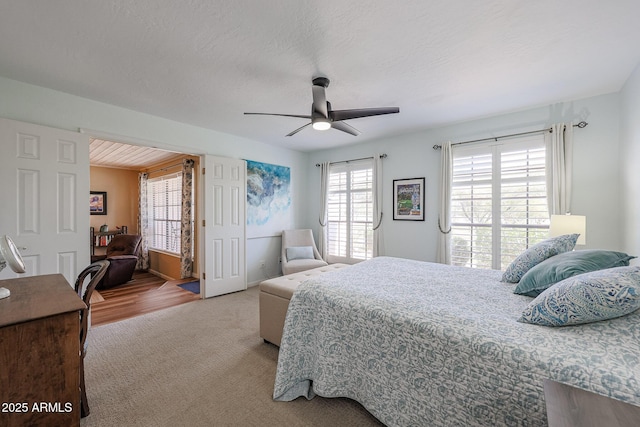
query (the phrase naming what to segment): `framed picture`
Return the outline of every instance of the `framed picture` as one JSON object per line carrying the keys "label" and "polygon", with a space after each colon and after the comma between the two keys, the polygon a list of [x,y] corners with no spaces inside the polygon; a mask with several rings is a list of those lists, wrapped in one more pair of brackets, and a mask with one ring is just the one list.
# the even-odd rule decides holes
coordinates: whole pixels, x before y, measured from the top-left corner
{"label": "framed picture", "polygon": [[404,179],[393,180],[393,199],[394,203],[393,210],[393,220],[403,220],[424,221],[425,197],[425,177],[420,178]]}
{"label": "framed picture", "polygon": [[107,193],[105,192],[94,191],[90,191],[90,215],[107,215]]}

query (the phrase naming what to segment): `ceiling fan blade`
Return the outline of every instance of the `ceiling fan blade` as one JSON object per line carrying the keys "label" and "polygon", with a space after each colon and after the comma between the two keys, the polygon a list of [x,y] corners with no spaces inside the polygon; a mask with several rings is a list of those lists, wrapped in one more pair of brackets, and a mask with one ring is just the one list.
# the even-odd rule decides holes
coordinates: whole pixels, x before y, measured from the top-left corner
{"label": "ceiling fan blade", "polygon": [[[328,79],[325,80],[321,79],[315,79],[312,86],[313,104],[313,110],[318,113],[322,115],[325,119],[328,118],[328,112],[326,96],[325,89],[328,84]],[[319,82],[321,84],[315,84]]]}
{"label": "ceiling fan blade", "polygon": [[304,129],[306,127],[312,124],[310,123],[308,123],[300,127],[286,135],[287,137],[292,136]]}
{"label": "ceiling fan blade", "polygon": [[351,126],[346,123],[338,121],[335,121],[331,123],[331,127],[338,130],[348,133],[354,136],[358,136],[360,133],[358,130]]}
{"label": "ceiling fan blade", "polygon": [[359,118],[380,115],[399,113],[399,107],[382,107],[380,108],[352,109],[346,110],[334,110],[329,112],[330,118],[334,121],[339,121]]}
{"label": "ceiling fan blade", "polygon": [[313,118],[309,115],[297,115],[287,114],[267,113],[258,113],[246,112],[243,114],[248,115],[260,115],[275,116],[292,117],[299,118],[310,119]]}
{"label": "ceiling fan blade", "polygon": [[326,77],[315,77],[312,81],[312,91],[313,101],[310,115],[302,115],[271,113],[259,113],[245,112],[244,115],[258,115],[275,116],[299,118],[310,120],[309,122],[286,135],[288,137],[296,134],[311,124],[315,130],[325,130],[331,127],[354,136],[361,134],[358,130],[342,121],[347,120],[380,115],[399,113],[399,107],[393,107],[369,108],[362,109],[332,110],[331,104],[326,100],[326,88],[330,85],[330,80]]}

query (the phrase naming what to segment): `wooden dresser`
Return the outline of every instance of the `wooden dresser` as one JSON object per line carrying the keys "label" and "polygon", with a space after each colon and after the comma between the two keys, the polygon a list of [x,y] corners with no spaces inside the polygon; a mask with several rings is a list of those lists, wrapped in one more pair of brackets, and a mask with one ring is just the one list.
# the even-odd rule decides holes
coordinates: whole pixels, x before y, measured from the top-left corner
{"label": "wooden dresser", "polygon": [[0,301],[0,426],[80,426],[79,365],[80,361],[79,324],[79,312],[86,307],[61,273],[0,281],[0,286],[10,290],[11,296]]}

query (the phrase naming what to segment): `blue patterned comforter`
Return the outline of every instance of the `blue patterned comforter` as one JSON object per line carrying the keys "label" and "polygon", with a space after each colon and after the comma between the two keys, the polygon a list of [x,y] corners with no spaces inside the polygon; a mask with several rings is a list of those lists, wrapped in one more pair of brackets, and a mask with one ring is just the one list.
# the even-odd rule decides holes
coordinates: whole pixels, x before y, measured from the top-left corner
{"label": "blue patterned comforter", "polygon": [[295,293],[289,306],[279,355],[274,394],[276,400],[289,401],[301,396],[348,397],[359,402],[387,426],[542,426],[547,424],[542,380],[548,378],[640,405],[640,312],[625,317],[586,325],[553,328],[515,322],[532,298],[513,294],[514,284],[500,283],[500,271],[472,269],[387,257],[379,257],[335,272],[329,272],[304,282]]}

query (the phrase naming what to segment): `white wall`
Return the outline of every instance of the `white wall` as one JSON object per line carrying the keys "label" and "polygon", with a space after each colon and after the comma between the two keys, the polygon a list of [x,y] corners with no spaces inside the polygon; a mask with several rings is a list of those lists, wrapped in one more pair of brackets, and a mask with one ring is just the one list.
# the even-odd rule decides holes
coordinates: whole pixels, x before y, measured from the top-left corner
{"label": "white wall", "polygon": [[620,154],[621,193],[625,196],[621,198],[622,204],[622,215],[620,227],[622,231],[622,244],[625,251],[635,255],[640,255],[640,160],[640,63],[621,91],[621,115]]}
{"label": "white wall", "polygon": [[[121,135],[124,142],[147,141],[160,148],[171,149],[192,154],[209,154],[234,158],[241,158],[291,167],[293,213],[291,228],[298,227],[306,210],[304,205],[307,174],[303,166],[307,164],[307,154],[291,150],[278,148],[254,141],[141,113],[48,89],[0,77],[0,117],[75,131],[80,128],[94,130],[114,135]],[[250,239],[247,243],[247,282],[253,284],[265,278],[256,260],[267,260],[268,275],[276,275],[280,250],[280,237],[260,239]]]}
{"label": "white wall", "polygon": [[[637,121],[640,111],[640,71],[636,70],[621,94],[610,94],[453,125],[423,132],[307,154],[271,146],[258,142],[145,114],[0,77],[0,117],[71,130],[85,128],[151,142],[160,147],[196,154],[206,154],[248,159],[291,167],[293,215],[291,228],[308,227],[318,231],[319,170],[314,165],[324,160],[338,161],[387,153],[388,157],[384,162],[384,202],[383,237],[387,255],[433,261],[436,253],[439,152],[430,147],[446,140],[459,141],[545,128],[556,122],[585,120],[589,122],[587,129],[575,129],[573,213],[587,215],[587,248],[626,249],[631,253],[640,253],[637,220],[640,213],[640,205],[634,202],[640,197],[621,197],[621,194],[640,195],[640,185],[637,172],[640,159],[640,126]],[[426,176],[426,218],[425,222],[393,221],[391,207],[393,179],[419,177]],[[248,282],[253,285],[266,277],[279,275],[280,237],[250,239],[247,243]],[[259,260],[266,260],[266,272],[259,268]],[[622,200],[630,200],[621,210]],[[624,227],[616,226],[624,219]]]}
{"label": "white wall", "polygon": [[[540,108],[458,124],[409,135],[405,135],[337,149],[314,152],[309,159],[308,226],[318,232],[317,218],[319,210],[319,170],[313,165],[323,161],[338,161],[370,156],[380,152],[389,155],[383,162],[384,176],[384,207],[383,230],[386,255],[430,261],[436,260],[438,180],[439,172],[439,151],[433,150],[432,146],[447,140],[455,142],[547,128],[553,123],[586,120],[590,125],[583,129],[574,129],[574,173],[572,207],[573,214],[587,215],[587,248],[621,249],[621,237],[617,225],[620,221],[619,162],[619,94],[612,94],[585,99],[561,103],[544,108]],[[426,177],[426,218],[424,222],[392,220],[392,181],[397,178]]]}

